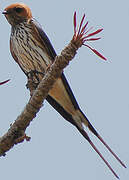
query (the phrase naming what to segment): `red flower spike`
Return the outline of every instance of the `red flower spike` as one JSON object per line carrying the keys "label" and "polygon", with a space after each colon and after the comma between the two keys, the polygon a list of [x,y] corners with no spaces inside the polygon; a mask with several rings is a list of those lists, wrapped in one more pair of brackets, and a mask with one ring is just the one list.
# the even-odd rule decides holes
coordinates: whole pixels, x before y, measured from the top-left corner
{"label": "red flower spike", "polygon": [[87,47],[91,50],[98,56],[102,58],[103,60],[107,60],[104,56],[100,54],[97,50],[92,48],[86,44],[82,44]]}
{"label": "red flower spike", "polygon": [[[78,36],[80,33],[80,31],[85,17],[85,14],[84,14],[81,21],[78,32]],[[81,29],[85,29],[85,25],[84,27]]]}
{"label": "red flower spike", "polygon": [[82,18],[78,29],[77,30],[76,11],[74,14],[74,33],[73,40],[77,42],[77,43],[79,42],[78,46],[82,46],[83,45],[87,47],[91,50],[98,56],[102,58],[103,60],[107,60],[104,56],[99,53],[96,49],[94,49],[88,45],[86,44],[85,43],[85,42],[90,41],[95,41],[100,39],[100,37],[96,38],[92,38],[88,39],[90,37],[96,35],[102,31],[103,30],[102,28],[95,31],[89,34],[87,33],[94,27],[92,27],[88,29],[87,30],[88,20],[84,26],[83,25],[85,17],[85,13]]}
{"label": "red flower spike", "polygon": [[2,82],[0,82],[0,85],[7,83],[10,79],[7,80]]}
{"label": "red flower spike", "polygon": [[87,22],[83,27],[81,31],[81,33],[85,32],[86,28],[88,24],[88,20]]}
{"label": "red flower spike", "polygon": [[76,12],[75,10],[74,17],[74,34],[76,34]]}
{"label": "red flower spike", "polygon": [[101,32],[103,29],[98,29],[98,30],[92,33],[91,33],[84,38],[87,38],[91,36],[95,35]]}
{"label": "red flower spike", "polygon": [[89,39],[84,40],[86,41],[93,41],[101,39],[102,38],[91,38]]}

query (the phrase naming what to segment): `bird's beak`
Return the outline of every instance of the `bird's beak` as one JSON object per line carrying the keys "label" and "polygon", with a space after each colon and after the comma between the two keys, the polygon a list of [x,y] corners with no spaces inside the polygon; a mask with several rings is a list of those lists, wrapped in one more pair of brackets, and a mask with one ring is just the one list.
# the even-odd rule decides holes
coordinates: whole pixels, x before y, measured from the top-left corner
{"label": "bird's beak", "polygon": [[2,14],[7,15],[8,13],[5,9],[2,13]]}

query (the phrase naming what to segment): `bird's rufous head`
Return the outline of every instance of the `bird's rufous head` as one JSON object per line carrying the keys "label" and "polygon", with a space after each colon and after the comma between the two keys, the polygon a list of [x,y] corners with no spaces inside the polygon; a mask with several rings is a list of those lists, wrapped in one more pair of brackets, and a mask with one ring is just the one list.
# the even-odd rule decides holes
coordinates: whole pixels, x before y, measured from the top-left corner
{"label": "bird's rufous head", "polygon": [[9,23],[13,26],[14,26],[25,21],[27,21],[32,18],[32,14],[30,8],[26,5],[22,3],[14,3],[16,4],[12,4],[4,9],[3,13],[7,19]]}

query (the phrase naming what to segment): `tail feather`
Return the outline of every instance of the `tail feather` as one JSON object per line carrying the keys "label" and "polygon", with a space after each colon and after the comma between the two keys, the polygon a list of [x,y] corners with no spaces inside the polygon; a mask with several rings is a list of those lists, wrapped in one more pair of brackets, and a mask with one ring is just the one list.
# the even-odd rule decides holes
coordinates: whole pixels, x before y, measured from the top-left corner
{"label": "tail feather", "polygon": [[120,159],[111,149],[102,138],[98,133],[98,137],[97,135],[98,138],[105,146],[111,153],[119,162],[125,169],[126,167],[125,165]]}
{"label": "tail feather", "polygon": [[82,123],[87,127],[88,127],[93,134],[98,137],[98,134],[94,127],[92,125],[89,121],[88,119],[83,112],[79,109],[77,110],[76,111],[77,114],[76,114],[79,118],[80,116],[81,122]]}
{"label": "tail feather", "polygon": [[97,153],[104,162],[115,176],[115,177],[119,179],[118,175],[116,173],[112,168],[110,165],[105,159],[96,147],[93,143],[84,129],[80,129],[80,128],[76,126],[79,131],[83,136],[90,144],[92,147]]}
{"label": "tail feather", "polygon": [[49,103],[64,117],[67,121],[74,125],[83,136],[90,144],[100,157],[105,163],[112,172],[117,178],[119,178],[117,174],[115,172],[111,167],[109,163],[107,162],[99,151],[93,143],[86,132],[84,128],[84,125],[89,128],[90,131],[101,141],[112,154],[121,164],[123,167],[127,167],[124,164],[118,157],[105,142],[98,133],[89,121],[88,119],[83,113],[80,109],[75,109],[74,113],[73,114],[69,114],[61,105],[50,96],[48,94],[48,97],[46,98]]}
{"label": "tail feather", "polygon": [[122,166],[126,168],[125,164],[120,160],[120,159],[111,149],[102,138],[95,129],[84,114],[83,113],[81,110],[78,110],[78,114],[81,118],[82,124],[83,122],[85,126],[86,125],[95,136],[97,136],[97,137],[104,145],[110,152],[119,162]]}
{"label": "tail feather", "polygon": [[[122,166],[126,168],[125,164],[120,160],[120,159],[111,149],[102,138],[95,129],[92,125],[87,118],[79,108],[77,111],[76,109],[76,116],[74,115],[73,117],[76,123],[76,126],[79,131],[83,136],[90,144],[93,148],[98,154],[105,163],[116,177],[119,178],[112,168],[111,168],[110,164],[106,161],[102,155],[98,150],[91,140],[90,139],[88,135],[84,129],[83,124],[87,127],[88,127],[91,132],[99,139],[110,152],[118,161]],[[77,118],[78,119],[80,118],[80,122],[79,120],[77,122]],[[79,122],[80,123],[82,124],[80,126]]]}

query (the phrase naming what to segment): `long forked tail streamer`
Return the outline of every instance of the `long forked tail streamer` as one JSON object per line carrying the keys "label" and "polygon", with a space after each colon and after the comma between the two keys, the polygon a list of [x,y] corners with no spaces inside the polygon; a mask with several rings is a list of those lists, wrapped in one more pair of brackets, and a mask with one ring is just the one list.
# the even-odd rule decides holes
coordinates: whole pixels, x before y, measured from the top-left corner
{"label": "long forked tail streamer", "polygon": [[88,123],[88,127],[93,134],[100,140],[109,151],[116,159],[125,169],[126,167],[125,165],[120,159],[111,149],[103,139],[98,133],[88,120],[87,118]]}
{"label": "long forked tail streamer", "polygon": [[100,135],[97,136],[99,139],[111,153],[119,162],[125,169],[126,167],[125,165],[120,159],[111,149],[102,138]]}
{"label": "long forked tail streamer", "polygon": [[115,176],[115,177],[119,179],[118,175],[117,175],[110,165],[104,158],[101,153],[100,153],[96,147],[92,142],[92,141],[89,142],[90,144],[97,153],[105,163],[111,171]]}
{"label": "long forked tail streamer", "polygon": [[81,134],[82,134],[85,139],[87,139],[87,140],[90,144],[92,147],[97,153],[104,162],[115,176],[115,177],[119,179],[119,177],[116,173],[112,168],[108,162],[107,162],[103,156],[96,147],[90,139],[88,135],[84,129],[80,129],[78,126],[77,128]]}

